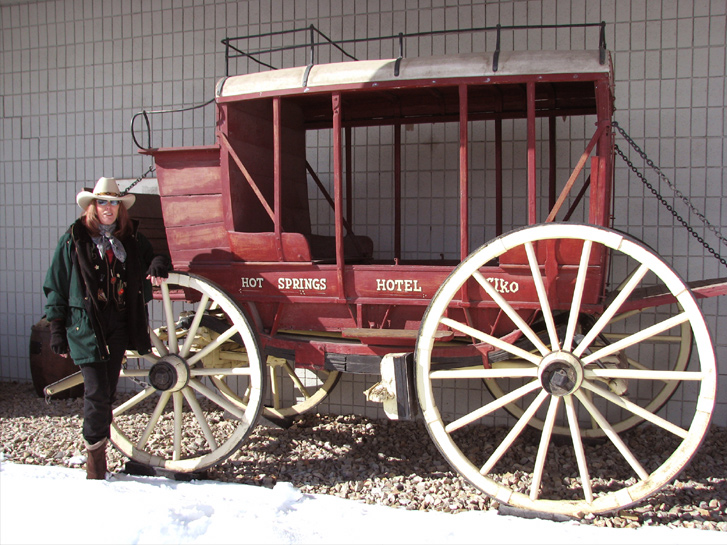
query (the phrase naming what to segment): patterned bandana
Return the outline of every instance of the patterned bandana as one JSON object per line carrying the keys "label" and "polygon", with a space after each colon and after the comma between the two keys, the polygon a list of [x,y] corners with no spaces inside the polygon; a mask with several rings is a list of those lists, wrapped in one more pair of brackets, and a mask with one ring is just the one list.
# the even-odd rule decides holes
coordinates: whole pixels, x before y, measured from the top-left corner
{"label": "patterned bandana", "polygon": [[116,223],[111,224],[109,225],[99,224],[100,235],[92,238],[102,258],[105,256],[108,249],[112,249],[115,256],[121,263],[125,262],[127,255],[123,245],[113,234],[116,227]]}

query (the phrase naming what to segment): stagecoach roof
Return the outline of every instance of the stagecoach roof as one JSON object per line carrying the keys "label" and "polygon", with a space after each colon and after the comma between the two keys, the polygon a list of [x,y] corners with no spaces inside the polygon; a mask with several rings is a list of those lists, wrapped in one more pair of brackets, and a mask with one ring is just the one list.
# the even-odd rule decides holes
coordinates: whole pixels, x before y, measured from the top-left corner
{"label": "stagecoach roof", "polygon": [[421,81],[440,84],[444,80],[490,77],[511,80],[518,77],[525,79],[540,75],[594,74],[611,72],[610,57],[601,65],[599,50],[571,51],[549,51],[501,51],[497,59],[497,70],[493,69],[495,53],[477,53],[456,55],[355,61],[315,65],[311,67],[303,66],[227,77],[219,81],[217,87],[217,97],[228,97],[267,94],[279,92],[309,92],[319,89],[342,87],[354,87],[378,82],[387,83],[387,87],[398,81]]}

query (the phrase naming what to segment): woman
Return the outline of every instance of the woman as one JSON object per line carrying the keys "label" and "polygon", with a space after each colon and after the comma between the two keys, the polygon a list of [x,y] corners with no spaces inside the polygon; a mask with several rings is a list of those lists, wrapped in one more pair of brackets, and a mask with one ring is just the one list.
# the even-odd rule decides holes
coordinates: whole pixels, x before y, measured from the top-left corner
{"label": "woman", "polygon": [[65,357],[70,356],[81,369],[84,381],[84,407],[83,436],[87,451],[87,479],[104,479],[106,472],[106,447],[112,419],[112,408],[124,353],[128,349],[144,354],[151,350],[146,303],[151,299],[152,285],[159,285],[168,277],[169,261],[165,256],[155,256],[150,243],[138,230],[138,222],[129,218],[128,209],[136,202],[133,194],[121,194],[115,179],[101,177],[92,192],[82,191],[77,195],[77,203],[84,212],[60,239],[43,285],[47,301],[44,311],[51,326],[51,350]]}

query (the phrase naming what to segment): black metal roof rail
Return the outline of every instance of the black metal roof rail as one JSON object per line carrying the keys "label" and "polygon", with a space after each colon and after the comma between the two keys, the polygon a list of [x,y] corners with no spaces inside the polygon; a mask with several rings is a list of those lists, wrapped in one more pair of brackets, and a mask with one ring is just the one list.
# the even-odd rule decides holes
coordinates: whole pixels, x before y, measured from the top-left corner
{"label": "black metal roof rail", "polygon": [[[499,24],[495,26],[445,30],[437,30],[371,37],[339,40],[333,40],[313,25],[307,27],[235,37],[227,37],[220,41],[225,47],[225,76],[230,76],[230,59],[245,57],[264,67],[275,70],[279,68],[261,59],[260,56],[305,48],[310,48],[310,54],[307,73],[315,63],[316,48],[320,46],[329,46],[333,47],[352,60],[360,60],[345,50],[345,46],[379,41],[398,40],[399,55],[397,59],[397,68],[404,55],[404,39],[450,34],[455,34],[496,31],[497,35],[496,49],[494,53],[493,68],[496,72],[501,48],[501,30],[507,30],[514,31],[523,30],[600,27],[598,42],[600,64],[605,64],[606,57],[605,22],[594,23],[551,24],[535,25],[510,25],[504,26]],[[262,38],[271,38],[279,36],[294,35],[301,33],[309,33],[309,42],[301,44],[294,44],[251,50],[243,50],[236,44],[242,41],[258,40]]]}

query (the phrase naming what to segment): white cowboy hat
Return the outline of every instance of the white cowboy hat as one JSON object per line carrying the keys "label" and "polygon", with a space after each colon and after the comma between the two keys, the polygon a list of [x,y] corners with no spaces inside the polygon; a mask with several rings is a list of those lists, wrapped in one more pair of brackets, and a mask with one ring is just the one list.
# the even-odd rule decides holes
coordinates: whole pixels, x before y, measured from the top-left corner
{"label": "white cowboy hat", "polygon": [[128,210],[134,204],[136,197],[132,194],[128,194],[122,195],[114,178],[101,177],[97,182],[92,192],[83,189],[77,196],[77,203],[84,211],[93,200],[117,200],[123,203]]}

